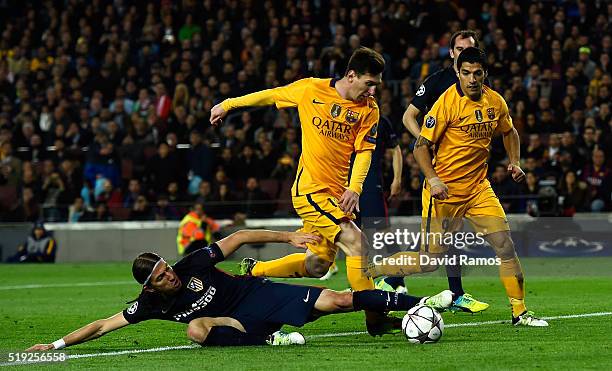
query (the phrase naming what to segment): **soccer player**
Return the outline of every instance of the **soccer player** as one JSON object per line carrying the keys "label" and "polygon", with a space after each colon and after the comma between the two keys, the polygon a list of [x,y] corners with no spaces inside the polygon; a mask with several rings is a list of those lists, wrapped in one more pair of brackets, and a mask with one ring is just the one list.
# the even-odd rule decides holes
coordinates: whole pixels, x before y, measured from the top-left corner
{"label": "soccer player", "polygon": [[[49,344],[38,344],[31,347],[27,351],[40,351],[58,349],[95,339],[117,329],[151,319],[166,320],[188,324],[187,335],[190,340],[201,345],[277,345],[304,344],[304,337],[298,333],[287,334],[279,331],[282,325],[302,326],[326,314],[354,311],[366,309],[380,311],[395,310],[405,310],[422,303],[440,311],[449,307],[452,301],[452,293],[447,290],[435,296],[421,298],[375,290],[356,292],[339,292],[316,287],[291,285],[273,282],[263,278],[243,276],[234,276],[217,269],[215,265],[229,256],[243,244],[271,242],[285,242],[304,249],[307,243],[316,243],[321,237],[312,234],[293,232],[282,232],[259,230],[241,230],[209,246],[201,246],[172,266],[156,254],[149,252],[141,254],[133,261],[132,272],[135,280],[142,285],[141,293],[131,306],[109,318],[95,321]],[[194,241],[195,244],[204,245],[203,241]]]}
{"label": "soccer player", "polygon": [[[447,68],[436,72],[429,76],[418,89],[414,98],[403,115],[403,124],[415,138],[419,137],[421,125],[417,121],[420,115],[428,112],[439,97],[451,86],[458,82],[456,63],[457,58],[465,48],[478,46],[477,36],[474,31],[462,30],[454,33],[451,37],[449,45],[449,53],[454,63]],[[454,293],[454,304],[452,310],[474,313],[488,309],[489,305],[476,299],[464,291],[461,275],[461,266],[457,264],[446,264],[446,271],[450,290]],[[377,287],[404,290],[403,277],[386,277],[377,283]]]}
{"label": "soccer player", "polygon": [[[353,221],[353,211],[358,210],[359,198],[376,143],[379,109],[373,97],[376,87],[380,85],[385,64],[381,55],[372,49],[361,47],[354,52],[349,60],[345,75],[340,79],[306,78],[285,86],[253,93],[241,97],[227,99],[212,108],[210,122],[214,125],[220,123],[230,110],[250,106],[262,106],[275,104],[277,108],[297,107],[302,130],[302,152],[291,192],[293,206],[303,222],[303,231],[316,233],[324,237],[320,243],[310,244],[306,253],[296,253],[268,262],[247,261],[243,271],[256,276],[281,277],[322,277],[333,263],[339,247],[346,255],[347,277],[353,291],[372,290],[374,286],[372,279],[364,275],[365,263],[365,245],[361,231]],[[371,334],[395,333],[400,321],[371,312],[366,312],[366,327]],[[350,157],[356,153],[351,175],[349,180]]]}
{"label": "soccer player", "polygon": [[[359,200],[360,211],[357,216],[356,222],[368,235],[368,231],[381,231],[390,227],[387,202],[383,190],[383,182],[382,163],[385,152],[388,148],[392,153],[392,157],[393,179],[390,185],[389,198],[399,195],[401,191],[401,179],[403,162],[401,149],[398,142],[398,138],[389,119],[382,115],[378,127],[376,147],[373,153],[370,167],[363,186],[363,190]],[[323,280],[329,279],[339,270],[334,263],[323,277],[319,278]],[[405,293],[407,289],[404,289],[397,292]]]}
{"label": "soccer player", "polygon": [[[524,181],[525,175],[520,166],[520,142],[518,134],[512,123],[506,102],[498,93],[483,85],[487,72],[486,57],[484,51],[470,46],[458,56],[457,65],[459,82],[446,90],[425,117],[425,124],[415,145],[414,155],[426,178],[422,194],[423,216],[421,229],[426,235],[423,254],[439,259],[447,250],[440,238],[435,238],[436,233],[456,232],[461,226],[463,216],[467,218],[474,228],[493,248],[500,261],[499,273],[512,307],[512,321],[513,325],[536,326],[548,326],[547,322],[536,317],[526,309],[523,272],[514,247],[505,213],[487,178],[487,161],[492,137],[495,132],[502,132],[503,141],[509,160],[508,170],[516,182]],[[401,267],[403,273],[408,274],[436,270],[436,265],[421,265],[418,252],[406,252],[401,255],[414,257],[413,264]],[[429,148],[436,146],[433,161]]]}

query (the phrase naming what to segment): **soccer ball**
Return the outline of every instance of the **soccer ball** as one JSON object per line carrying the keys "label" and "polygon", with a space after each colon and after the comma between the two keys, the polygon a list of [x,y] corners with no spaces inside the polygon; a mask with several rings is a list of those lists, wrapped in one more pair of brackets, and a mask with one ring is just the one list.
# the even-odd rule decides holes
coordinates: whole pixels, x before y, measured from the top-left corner
{"label": "soccer ball", "polygon": [[438,341],[442,335],[444,326],[443,320],[439,313],[433,308],[423,305],[419,305],[410,309],[404,317],[402,321],[402,326],[403,332],[410,343],[433,343]]}

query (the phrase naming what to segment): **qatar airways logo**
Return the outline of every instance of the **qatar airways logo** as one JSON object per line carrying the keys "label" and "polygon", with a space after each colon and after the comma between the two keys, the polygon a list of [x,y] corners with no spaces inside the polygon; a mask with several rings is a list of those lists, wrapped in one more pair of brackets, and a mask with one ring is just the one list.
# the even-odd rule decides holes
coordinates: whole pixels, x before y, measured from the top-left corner
{"label": "qatar airways logo", "polygon": [[494,131],[496,126],[496,121],[490,121],[488,122],[476,123],[465,125],[460,126],[459,129],[463,132],[467,134],[470,138],[475,139],[488,138],[492,137]]}
{"label": "qatar airways logo", "polygon": [[319,130],[319,134],[328,137],[340,140],[347,141],[351,139],[352,135],[351,130],[351,126],[338,121],[330,120],[324,120],[319,117],[313,117],[312,122],[313,126]]}

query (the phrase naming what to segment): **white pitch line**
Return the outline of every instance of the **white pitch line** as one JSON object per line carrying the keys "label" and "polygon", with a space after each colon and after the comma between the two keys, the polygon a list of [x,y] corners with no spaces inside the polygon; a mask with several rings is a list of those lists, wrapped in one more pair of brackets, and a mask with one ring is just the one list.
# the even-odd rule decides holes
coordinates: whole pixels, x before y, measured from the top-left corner
{"label": "white pitch line", "polygon": [[54,284],[28,284],[24,285],[4,286],[0,286],[0,291],[11,290],[27,289],[50,288],[75,287],[107,286],[120,285],[135,284],[135,281],[111,281],[109,282],[90,282],[76,283]]}
{"label": "white pitch line", "polygon": [[82,354],[68,355],[67,358],[69,359],[73,359],[88,358],[106,356],[113,356],[129,354],[147,353],[174,350],[191,349],[201,347],[198,345],[185,345],[183,346],[170,346],[154,348],[134,350],[117,351],[113,352],[94,353]]}
{"label": "white pitch line", "polygon": [[[199,345],[183,345],[181,346],[171,346],[143,349],[130,350],[110,352],[91,353],[68,355],[66,359],[75,359],[112,356],[131,354],[146,353],[166,351],[199,348]],[[593,313],[589,313],[570,315],[566,315],[543,317],[541,318],[547,320],[567,319],[593,317],[606,316],[612,315],[612,312],[597,312]],[[445,325],[445,328],[467,327],[474,326],[479,326],[497,324],[506,324],[510,321],[504,320],[497,320],[495,321],[467,322],[465,323],[456,323]],[[310,339],[336,337],[350,336],[367,334],[368,332],[360,331],[358,332],[351,332],[337,333],[321,334],[308,336],[305,338]],[[0,366],[9,366],[20,365],[19,363],[0,363]],[[39,363],[43,363],[41,362],[29,362],[26,364]]]}
{"label": "white pitch line", "polygon": [[[470,327],[473,326],[479,326],[497,324],[509,324],[510,320],[496,320],[492,321],[470,322],[460,323],[445,324],[444,328]],[[571,315],[552,316],[548,317],[542,317],[542,319],[547,320],[568,319],[589,317],[608,316],[612,315],[612,312],[597,312],[595,313],[591,313]],[[313,335],[306,337],[310,339],[317,338],[325,338],[334,337],[349,336],[367,334],[367,332],[363,331],[354,332],[334,333]]]}

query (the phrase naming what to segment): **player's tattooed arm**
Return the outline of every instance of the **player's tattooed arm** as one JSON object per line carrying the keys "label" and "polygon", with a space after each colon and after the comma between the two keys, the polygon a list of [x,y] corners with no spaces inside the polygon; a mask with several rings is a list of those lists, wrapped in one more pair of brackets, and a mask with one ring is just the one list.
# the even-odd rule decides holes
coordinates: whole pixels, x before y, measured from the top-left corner
{"label": "player's tattooed arm", "polygon": [[415,149],[419,147],[425,146],[425,147],[429,148],[434,145],[433,144],[432,142],[422,136],[419,136],[416,141],[415,145]]}

